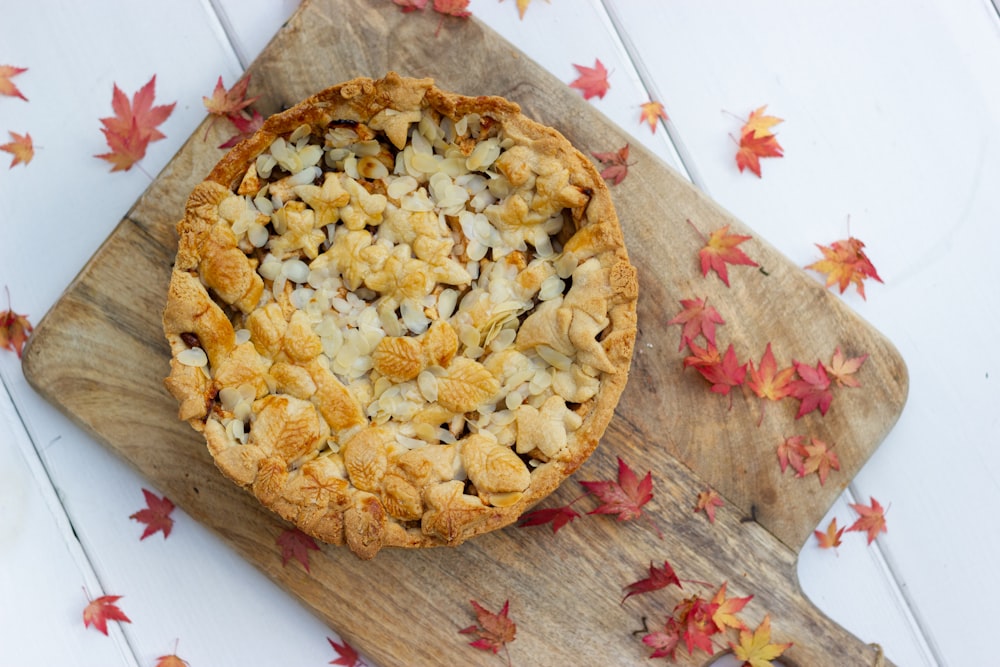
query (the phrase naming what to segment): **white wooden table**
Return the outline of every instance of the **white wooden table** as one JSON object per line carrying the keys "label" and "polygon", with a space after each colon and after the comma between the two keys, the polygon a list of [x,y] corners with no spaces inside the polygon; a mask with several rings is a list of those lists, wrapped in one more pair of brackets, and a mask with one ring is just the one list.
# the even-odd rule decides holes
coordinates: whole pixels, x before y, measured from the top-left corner
{"label": "white wooden table", "polygon": [[[712,0],[534,0],[521,20],[514,1],[472,0],[471,12],[567,83],[598,57],[610,71],[611,90],[592,103],[801,266],[818,259],[816,246],[852,235],[862,239],[885,284],[869,283],[866,302],[851,290],[842,298],[897,345],[910,369],[911,396],[897,426],[827,516],[853,520],[847,504],[874,497],[888,505],[888,532],[871,545],[848,539],[836,554],[807,543],[798,565],[801,585],[819,608],[900,665],[976,665],[1000,663],[987,627],[1000,586],[1000,533],[990,507],[1000,500],[1000,299],[993,257],[1000,242],[1000,20],[989,0],[811,0]],[[337,634],[177,509],[173,534],[139,541],[143,526],[127,517],[144,505],[142,479],[28,388],[15,355],[0,349],[0,664],[16,666],[154,665],[160,655],[175,653],[194,667],[241,665],[326,665],[338,657],[327,640]],[[9,287],[14,309],[37,322],[206,113],[200,98],[210,94],[219,74],[230,86],[297,6],[292,0],[209,0],[68,2],[3,0],[0,63],[29,68],[13,80],[29,101],[0,96],[0,144],[13,132],[30,132],[37,150],[31,164],[0,170],[0,285]],[[112,83],[131,94],[156,73],[158,102],[178,105],[138,169],[114,174],[95,155],[105,149],[97,118],[109,115]],[[786,157],[763,161],[763,179],[737,171],[733,159],[738,119],[762,104],[786,122],[776,128]],[[81,623],[87,596],[117,594],[131,624],[110,623],[108,638]],[[671,120],[655,134],[639,123],[639,105],[652,98],[662,102]]]}

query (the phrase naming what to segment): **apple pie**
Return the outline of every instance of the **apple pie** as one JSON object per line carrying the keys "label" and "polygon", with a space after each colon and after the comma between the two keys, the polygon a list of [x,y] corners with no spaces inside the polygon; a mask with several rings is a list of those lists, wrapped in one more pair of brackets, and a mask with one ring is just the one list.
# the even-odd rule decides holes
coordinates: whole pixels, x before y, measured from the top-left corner
{"label": "apple pie", "polygon": [[637,283],[607,187],[591,163],[558,132],[524,117],[518,105],[499,97],[469,97],[442,91],[429,79],[410,79],[391,73],[379,80],[358,78],[325,90],[266,120],[261,129],[232,149],[191,193],[177,230],[180,238],[162,322],[172,353],[166,387],[179,402],[179,417],[201,432],[221,473],[306,533],[370,559],[382,548],[451,545],[512,523],[586,461],[607,427],[626,381],[636,334]]}

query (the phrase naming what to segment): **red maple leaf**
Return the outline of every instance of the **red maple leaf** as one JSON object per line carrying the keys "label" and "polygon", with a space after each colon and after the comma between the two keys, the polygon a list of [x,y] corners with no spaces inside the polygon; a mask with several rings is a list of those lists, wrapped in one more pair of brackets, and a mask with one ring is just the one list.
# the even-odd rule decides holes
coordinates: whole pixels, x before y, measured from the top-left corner
{"label": "red maple leaf", "polygon": [[161,498],[143,487],[142,491],[146,501],[147,507],[132,514],[129,518],[146,524],[145,529],[140,538],[142,540],[161,530],[165,539],[168,537],[175,521],[169,516],[176,506],[165,496]]}
{"label": "red maple leaf", "polygon": [[676,649],[680,642],[682,629],[675,618],[672,616],[666,620],[664,630],[646,634],[642,639],[643,643],[655,650],[649,657],[654,658],[665,657],[675,661],[676,657],[675,653]]}
{"label": "red maple leaf", "polygon": [[0,312],[0,348],[16,352],[18,358],[22,358],[23,348],[28,338],[33,331],[33,327],[25,315],[15,313],[11,308],[9,288],[4,287],[7,294],[8,309]]}
{"label": "red maple leaf", "polygon": [[851,526],[846,529],[848,532],[857,531],[862,531],[867,532],[867,543],[871,544],[880,533],[887,533],[885,511],[877,500],[870,496],[870,506],[866,506],[862,504],[850,504],[850,507],[859,514],[859,518]]}
{"label": "red maple leaf", "polygon": [[626,145],[617,151],[611,152],[593,152],[592,154],[602,165],[603,169],[600,173],[601,177],[611,181],[613,185],[618,185],[625,179],[628,173],[629,163],[627,162],[630,148],[629,144],[624,144]]}
{"label": "red maple leaf", "polygon": [[346,641],[342,644],[335,643],[331,638],[327,637],[328,641],[338,657],[327,664],[338,665],[345,667],[360,667],[366,664],[360,657],[357,651]]}
{"label": "red maple leaf", "polygon": [[641,594],[661,589],[671,585],[675,585],[680,588],[682,588],[680,581],[668,561],[664,561],[663,568],[657,568],[650,562],[648,577],[637,581],[625,587],[626,593],[621,602],[622,603],[633,595]]}
{"label": "red maple leaf", "polygon": [[149,82],[133,95],[132,101],[114,84],[113,89],[112,108],[115,113],[112,117],[101,118],[102,130],[111,152],[95,156],[113,164],[112,172],[117,171],[128,170],[144,156],[149,143],[165,138],[164,134],[157,129],[171,114],[176,104],[153,106],[155,95],[155,74]]}
{"label": "red maple leaf", "polygon": [[668,117],[662,104],[656,101],[650,101],[640,105],[641,110],[640,115],[640,123],[645,122],[650,126],[651,131],[654,135],[659,121],[667,121]]}
{"label": "red maple leaf", "polygon": [[762,401],[762,407],[758,423],[758,427],[762,422],[767,401],[776,401],[786,397],[791,393],[790,384],[795,372],[794,367],[789,367],[779,371],[772,350],[770,341],[768,342],[765,351],[757,367],[750,360],[748,370],[750,377],[746,384]]}
{"label": "red maple leaf", "polygon": [[860,369],[863,364],[867,359],[869,355],[865,354],[860,357],[847,359],[842,353],[839,345],[835,351],[830,363],[825,366],[829,376],[837,386],[857,388],[861,386],[860,382],[854,376]]}
{"label": "red maple leaf", "polygon": [[826,288],[838,283],[841,295],[853,283],[856,287],[856,291],[865,300],[864,279],[873,278],[879,282],[883,282],[863,249],[866,245],[856,238],[850,237],[848,239],[834,242],[829,246],[817,245],[825,258],[805,267],[826,275]]}
{"label": "red maple leaf", "polygon": [[224,86],[221,74],[210,98],[203,96],[203,103],[209,113],[219,117],[228,117],[237,114],[257,100],[259,96],[247,98],[247,91],[250,81],[250,76],[238,81],[228,91]]}
{"label": "red maple leaf", "polygon": [[830,381],[823,363],[818,361],[815,368],[796,361],[792,361],[799,379],[793,380],[789,385],[789,395],[799,400],[800,404],[796,419],[818,409],[821,415],[825,415],[832,401],[833,395],[830,389]]}
{"label": "red maple leaf", "polygon": [[408,13],[425,9],[428,0],[393,0],[394,4],[400,6],[403,13]]}
{"label": "red maple leaf", "polygon": [[721,357],[714,343],[709,341],[703,349],[692,340],[688,340],[688,346],[691,354],[686,357],[683,362],[684,368],[691,367],[699,368],[709,366],[714,366],[721,363]]}
{"label": "red maple leaf", "polygon": [[678,619],[678,624],[682,628],[681,637],[684,641],[690,656],[696,646],[710,655],[715,651],[710,637],[720,631],[713,618],[718,608],[717,604],[705,600],[699,596],[693,596],[682,601],[674,610],[674,617]]}
{"label": "red maple leaf", "polygon": [[569,505],[559,507],[534,510],[523,515],[518,523],[519,527],[524,527],[542,525],[551,522],[552,524],[553,533],[557,533],[559,529],[563,527],[581,515]]}
{"label": "red maple leaf", "polygon": [[679,324],[683,325],[680,344],[678,350],[681,350],[700,335],[711,345],[715,346],[715,326],[726,324],[714,306],[707,305],[706,300],[701,298],[680,300],[683,310],[667,323],[668,325]]}
{"label": "red maple leaf", "polygon": [[159,656],[155,667],[189,667],[189,663],[175,654]]}
{"label": "red maple leaf", "polygon": [[696,506],[694,508],[694,512],[704,511],[708,518],[710,523],[714,523],[715,519],[716,508],[725,505],[721,497],[714,489],[709,488],[699,493]]}
{"label": "red maple leaf", "polygon": [[730,234],[728,224],[714,231],[706,238],[690,220],[687,221],[702,239],[705,245],[700,249],[698,254],[700,260],[702,275],[706,277],[710,270],[714,270],[726,286],[729,287],[727,264],[753,266],[759,266],[756,262],[752,260],[737,246],[752,238],[751,236]]}
{"label": "red maple leaf", "polygon": [[580,89],[583,93],[584,99],[589,99],[596,96],[602,99],[610,87],[608,80],[608,72],[599,59],[595,59],[595,66],[592,68],[580,65],[573,64],[580,74],[578,78],[569,84],[570,87]]}
{"label": "red maple leaf", "polygon": [[711,392],[729,396],[732,388],[743,384],[747,370],[747,363],[739,364],[732,344],[730,344],[723,356],[717,363],[690,364],[711,384]]}
{"label": "red maple leaf", "polygon": [[802,446],[805,456],[801,470],[797,476],[803,477],[814,472],[818,475],[821,485],[824,485],[830,470],[840,470],[840,465],[838,457],[824,441],[812,437],[810,444]]}
{"label": "red maple leaf", "polygon": [[815,530],[814,535],[821,549],[835,548],[841,545],[841,538],[846,529],[845,527],[837,528],[837,520],[834,516],[825,531]]}
{"label": "red maple leaf", "polygon": [[468,10],[469,0],[434,0],[433,9],[434,11],[444,15],[460,18],[468,18],[472,12]]}
{"label": "red maple leaf", "polygon": [[[507,644],[515,640],[516,630],[516,624],[509,617],[509,600],[506,600],[500,612],[496,613],[491,612],[474,600],[470,600],[476,614],[477,624],[469,626],[459,631],[462,634],[473,634],[478,638],[468,644],[480,650],[491,651],[496,655],[502,647],[507,652]],[[509,651],[506,657],[509,665]]]}
{"label": "red maple leaf", "polygon": [[0,65],[0,95],[7,96],[17,97],[27,102],[27,99],[14,83],[10,79],[26,71],[28,68],[21,68],[8,65]]}
{"label": "red maple leaf", "polygon": [[115,595],[104,595],[89,602],[83,611],[83,619],[85,628],[91,625],[104,634],[108,636],[107,622],[111,620],[130,623],[130,620],[115,603],[123,597]]}
{"label": "red maple leaf", "polygon": [[300,562],[307,572],[310,571],[308,551],[313,550],[320,550],[313,538],[296,528],[284,530],[276,539],[276,543],[281,549],[282,565],[286,566],[289,560],[293,558]]}
{"label": "red maple leaf", "polygon": [[800,477],[804,475],[804,461],[807,454],[805,447],[806,436],[792,436],[787,438],[778,446],[777,451],[781,472],[784,473],[787,467],[791,466],[796,473]]}
{"label": "red maple leaf", "polygon": [[744,629],[746,625],[735,616],[751,601],[754,596],[726,598],[727,583],[723,582],[720,588],[710,602],[716,607],[712,619],[719,631],[723,631],[728,627],[739,629]]}
{"label": "red maple leaf", "polygon": [[618,456],[618,481],[581,481],[580,484],[590,493],[604,503],[587,514],[617,514],[619,522],[638,518],[642,513],[641,508],[653,498],[651,472],[647,472],[641,481],[634,472],[622,459]]}
{"label": "red maple leaf", "polygon": [[230,116],[229,119],[239,132],[217,148],[224,149],[232,148],[241,141],[251,136],[263,126],[264,118],[257,110],[251,110],[253,114],[249,115],[244,110],[238,114]]}
{"label": "red maple leaf", "polygon": [[34,156],[33,142],[29,132],[21,135],[9,130],[9,134],[12,140],[10,142],[0,145],[0,151],[9,152],[13,157],[9,168],[12,168],[18,164],[28,165]]}

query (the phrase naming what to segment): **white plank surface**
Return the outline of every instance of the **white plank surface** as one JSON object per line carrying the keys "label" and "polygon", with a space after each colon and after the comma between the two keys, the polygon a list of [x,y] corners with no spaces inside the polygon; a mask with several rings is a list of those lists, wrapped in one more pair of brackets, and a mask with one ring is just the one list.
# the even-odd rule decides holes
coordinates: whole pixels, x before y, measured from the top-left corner
{"label": "white plank surface", "polygon": [[[1000,457],[997,446],[1000,360],[994,341],[1000,304],[988,254],[999,242],[1000,139],[1000,20],[987,0],[756,2],[684,0],[533,1],[522,22],[513,1],[472,0],[473,13],[568,84],[577,76],[572,63],[590,65],[599,57],[611,72],[609,94],[593,104],[669,164],[689,171],[696,183],[801,266],[819,257],[814,245],[854,235],[863,240],[886,285],[869,284],[867,302],[848,292],[844,298],[897,344],[910,368],[911,396],[901,421],[832,512],[843,526],[855,518],[845,503],[874,496],[889,507],[889,532],[870,548],[855,533],[835,554],[807,544],[800,558],[800,584],[822,610],[902,665],[989,664],[993,652],[984,633],[969,633],[967,618],[988,618],[990,598],[1000,591],[1000,540],[986,511],[1000,496]],[[325,638],[335,634],[180,511],[171,537],[137,540],[142,528],[127,516],[142,507],[144,481],[27,388],[14,355],[0,350],[0,375],[8,392],[0,397],[0,599],[23,602],[0,605],[1,662],[20,665],[149,665],[174,650],[194,667],[254,664],[326,664],[336,657]],[[5,30],[0,63],[30,68],[15,80],[30,102],[0,96],[0,144],[8,131],[32,133],[37,155],[28,167],[0,168],[0,285],[9,285],[16,310],[40,319],[124,213],[205,115],[201,102],[220,74],[229,86],[296,7],[290,0],[178,0],[172,3],[105,1],[100,13],[79,3],[48,1],[5,5],[6,25],[47,25],[44,41],[35,30]],[[92,156],[105,150],[97,118],[109,115],[113,81],[130,94],[156,73],[158,103],[179,102],[163,129],[168,139],[151,144],[141,169],[116,175]],[[763,162],[764,179],[737,172],[733,160],[740,116],[765,103],[787,122],[776,128],[787,157]],[[118,595],[133,624],[113,624],[108,638],[82,626],[83,587]],[[639,106],[653,94],[665,104],[671,124],[653,134],[638,122]],[[68,196],[50,196],[57,180]]]}

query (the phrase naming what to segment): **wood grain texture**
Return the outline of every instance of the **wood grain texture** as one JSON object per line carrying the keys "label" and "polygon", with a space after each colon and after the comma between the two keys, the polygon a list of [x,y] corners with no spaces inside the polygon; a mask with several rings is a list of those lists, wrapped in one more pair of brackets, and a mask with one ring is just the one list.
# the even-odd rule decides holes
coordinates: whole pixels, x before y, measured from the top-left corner
{"label": "wood grain texture", "polygon": [[[513,664],[637,664],[650,652],[632,631],[662,622],[681,596],[664,591],[620,604],[622,587],[644,576],[650,562],[670,561],[684,578],[729,584],[730,595],[755,595],[745,617],[754,624],[770,612],[776,639],[795,642],[789,660],[801,665],[872,664],[875,652],[818,613],[800,594],[794,576],[795,555],[824,513],[894,424],[906,399],[906,369],[892,345],[817,283],[759,238],[742,246],[765,270],[734,266],[729,289],[713,276],[702,278],[695,255],[701,243],[689,220],[705,233],[726,223],[741,233],[752,233],[643,149],[633,146],[630,176],[612,191],[640,283],[639,333],[631,378],[613,423],[597,452],[574,479],[613,478],[616,457],[654,475],[656,497],[648,507],[665,540],[641,523],[620,524],[606,517],[585,517],[553,536],[547,528],[501,530],[451,550],[384,551],[372,562],[359,561],[345,549],[326,547],[311,559],[311,574],[296,566],[283,567],[275,539],[285,526],[218,473],[199,436],[176,419],[176,405],[162,387],[169,353],[159,325],[176,239],[173,228],[188,193],[220,156],[226,128],[213,127],[206,141],[201,127],[153,183],[37,328],[24,357],[25,374],[36,389],[136,467],[190,514],[218,532],[233,547],[312,608],[342,635],[382,665],[431,665],[457,660],[467,664],[495,664],[496,657],[467,648],[457,631],[473,622],[469,598],[497,610],[508,598],[519,635],[510,647]],[[394,70],[409,76],[433,76],[441,87],[471,94],[499,94],[519,102],[526,114],[559,129],[585,153],[617,149],[628,137],[576,94],[477,21],[446,20],[436,38],[438,18],[429,12],[404,15],[387,2],[316,0],[304,4],[249,70],[260,111],[271,113],[337,81]],[[758,427],[759,401],[750,394],[736,392],[732,400],[711,393],[699,375],[682,369],[678,327],[666,326],[684,298],[706,297],[727,320],[718,333],[720,346],[732,342],[742,359],[758,358],[769,341],[780,363],[827,361],[838,345],[849,355],[871,354],[860,375],[864,388],[838,391],[830,412],[795,420],[796,401],[772,404]],[[826,483],[780,474],[775,455],[776,444],[793,434],[813,435],[835,444],[842,466]],[[714,526],[692,511],[698,493],[710,485],[727,499]],[[544,505],[565,503],[579,494],[578,484],[566,483]]]}

